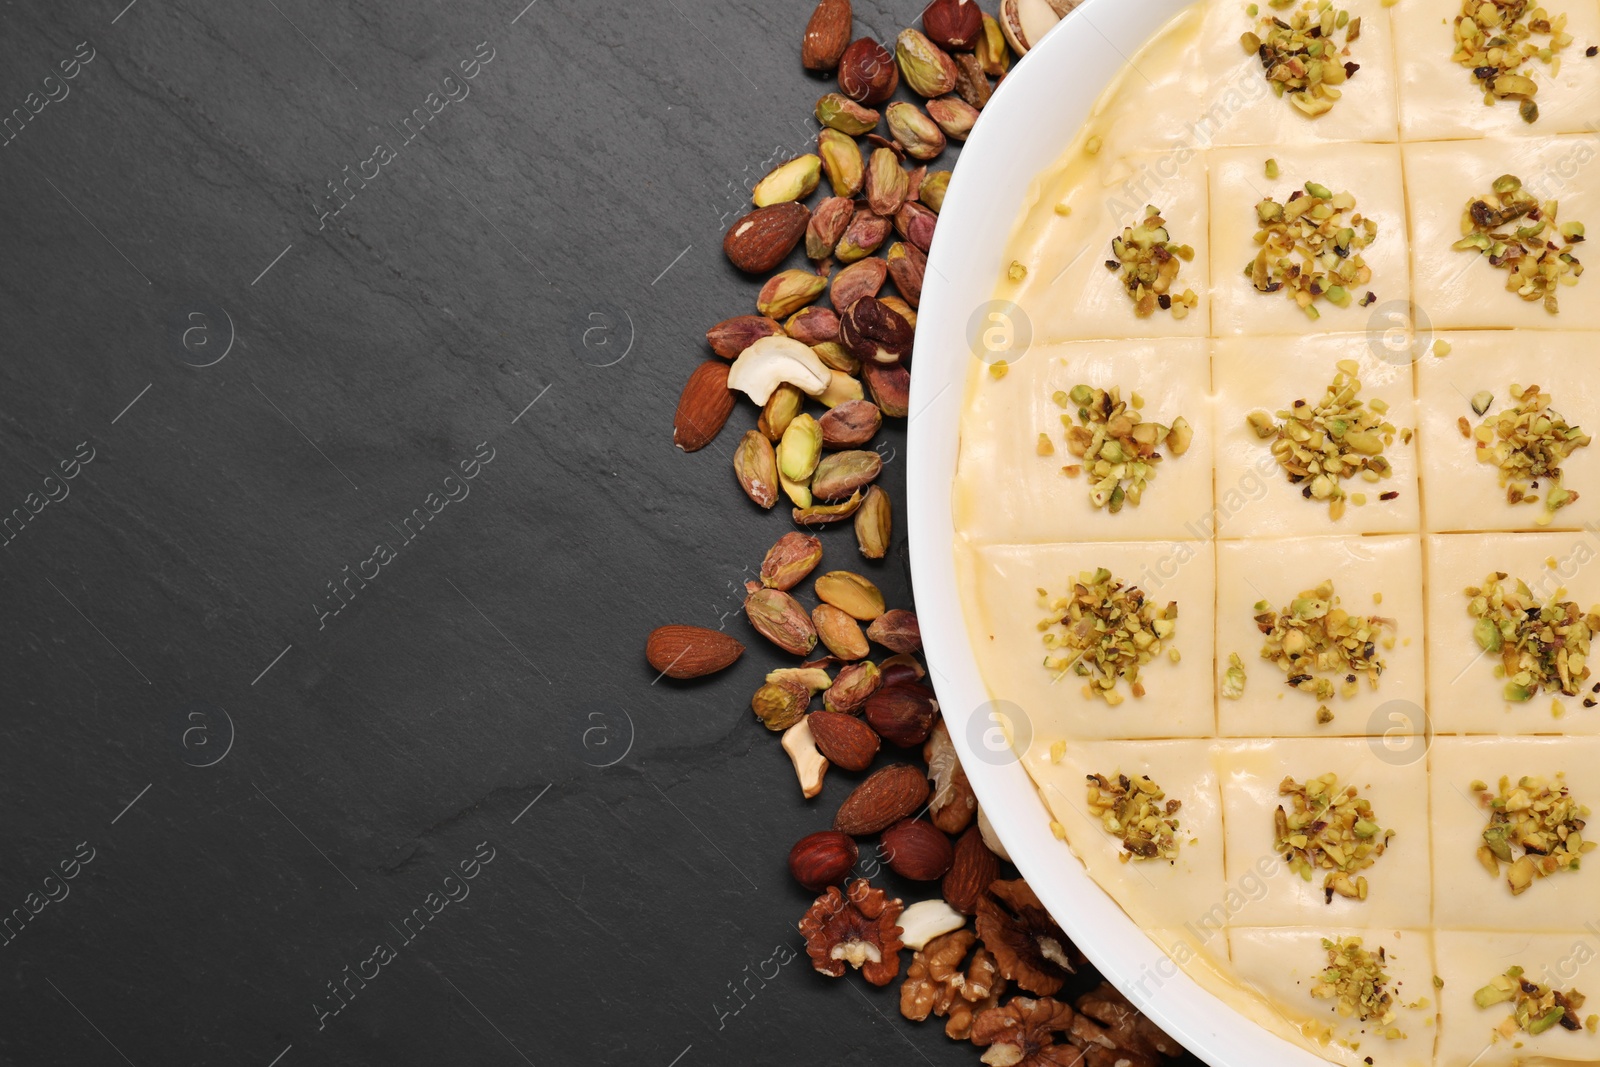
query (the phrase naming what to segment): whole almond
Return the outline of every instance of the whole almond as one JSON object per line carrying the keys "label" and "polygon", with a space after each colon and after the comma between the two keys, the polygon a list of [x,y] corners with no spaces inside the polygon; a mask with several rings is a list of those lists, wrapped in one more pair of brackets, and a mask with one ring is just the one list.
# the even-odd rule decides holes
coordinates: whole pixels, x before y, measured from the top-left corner
{"label": "whole almond", "polygon": [[880,738],[865,723],[851,715],[827,710],[811,712],[808,718],[813,737],[819,751],[835,765],[846,771],[857,772],[864,771],[870,766],[880,747]]}
{"label": "whole almond", "polygon": [[862,260],[845,268],[835,275],[831,285],[830,298],[836,312],[843,315],[856,300],[866,296],[875,296],[881,289],[889,273],[887,263],[880,259],[872,258]]}
{"label": "whole almond", "polygon": [[868,400],[844,402],[825,413],[818,421],[822,430],[824,447],[831,450],[856,448],[870,442],[881,427],[882,415],[878,408]]}
{"label": "whole almond", "polygon": [[802,64],[806,69],[821,72],[830,72],[837,68],[841,57],[849,42],[852,25],[852,6],[850,0],[820,0],[806,25],[802,45]]}
{"label": "whole almond", "polygon": [[885,416],[893,418],[906,418],[909,414],[910,371],[904,363],[891,365],[872,363],[862,365],[862,377],[872,399]]}
{"label": "whole almond", "polygon": [[723,247],[728,258],[738,269],[751,273],[765,273],[774,269],[783,261],[805,234],[811,213],[804,205],[796,202],[784,202],[757,209],[738,220],[725,235]]}
{"label": "whole almond", "polygon": [[978,900],[986,894],[990,886],[999,875],[999,859],[984,842],[978,826],[973,824],[957,840],[954,846],[952,864],[941,883],[942,896],[952,907],[966,915],[976,914]]}
{"label": "whole almond", "polygon": [[949,838],[930,823],[922,820],[906,819],[884,831],[881,841],[881,851],[891,869],[902,876],[915,881],[932,881],[940,878],[952,867],[953,851]]}
{"label": "whole almond", "polygon": [[705,447],[718,435],[734,407],[735,397],[728,387],[729,367],[727,363],[709,360],[697,367],[683,388],[674,417],[674,443],[685,452],[693,452]]}
{"label": "whole almond", "polygon": [[873,621],[867,631],[867,636],[872,640],[896,653],[913,653],[921,650],[920,627],[916,616],[913,612],[903,609],[892,609]]}
{"label": "whole almond", "polygon": [[828,650],[841,660],[852,661],[863,659],[871,650],[858,622],[839,608],[823,603],[812,610],[812,620],[820,640]]}
{"label": "whole almond", "polygon": [[779,647],[794,655],[807,656],[818,642],[813,624],[802,606],[786,593],[780,590],[763,587],[749,593],[744,604],[745,611],[753,627]]}
{"label": "whole almond", "polygon": [[745,646],[726,633],[697,626],[683,625],[664,625],[652,631],[646,642],[646,657],[651,667],[668,677],[676,679],[690,679],[705,676],[727,668],[739,658]]}
{"label": "whole almond", "polygon": [[741,315],[719,323],[706,332],[707,341],[715,355],[731,360],[735,358],[759,338],[784,333],[783,327],[774,319],[760,315]]}
{"label": "whole almond", "polygon": [[785,591],[791,589],[811,573],[824,556],[820,538],[797,532],[789,532],[782,536],[767,552],[760,569],[760,580],[764,586]]}
{"label": "whole almond", "polygon": [[921,808],[928,798],[930,785],[922,770],[909,764],[895,764],[881,768],[859,784],[840,806],[833,823],[833,828],[854,837],[874,834],[913,814]]}
{"label": "whole almond", "polygon": [[883,739],[896,746],[905,748],[923,745],[929,736],[938,706],[931,689],[917,684],[897,684],[890,686],[882,686],[867,699],[864,713],[866,721]]}

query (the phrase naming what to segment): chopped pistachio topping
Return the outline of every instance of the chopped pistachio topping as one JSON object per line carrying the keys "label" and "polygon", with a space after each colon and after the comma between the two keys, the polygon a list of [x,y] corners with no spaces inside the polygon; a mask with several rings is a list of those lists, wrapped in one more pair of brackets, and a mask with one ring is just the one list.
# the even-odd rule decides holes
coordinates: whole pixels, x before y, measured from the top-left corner
{"label": "chopped pistachio topping", "polygon": [[1120,273],[1122,284],[1133,301],[1137,318],[1148,318],[1158,309],[1171,312],[1175,320],[1184,319],[1197,304],[1198,298],[1192,289],[1185,289],[1178,295],[1171,291],[1184,262],[1192,261],[1195,252],[1191,246],[1178,244],[1171,240],[1167,225],[1158,208],[1148,205],[1145,218],[1137,226],[1124,228],[1121,235],[1112,240],[1113,258],[1104,263],[1108,270]]}
{"label": "chopped pistachio topping", "polygon": [[1557,690],[1565,696],[1575,696],[1592,672],[1586,662],[1592,635],[1600,628],[1600,608],[1585,612],[1573,601],[1559,599],[1560,590],[1541,602],[1521,579],[1511,583],[1507,573],[1498,571],[1490,573],[1481,586],[1467,587],[1468,613],[1475,620],[1472,634],[1482,651],[1501,656],[1497,672],[1505,678],[1504,699],[1516,702],[1526,702],[1543,690]]}
{"label": "chopped pistachio topping", "polygon": [[[1563,487],[1561,463],[1592,439],[1579,428],[1569,425],[1561,415],[1550,409],[1552,397],[1533,384],[1524,389],[1514,384],[1510,387],[1514,404],[1482,422],[1473,433],[1478,461],[1498,466],[1500,483],[1510,504],[1540,502],[1539,482],[1549,481],[1537,525],[1548,525],[1555,511],[1578,500],[1578,492]],[[1472,399],[1473,410],[1482,415],[1492,403],[1492,396],[1485,391]]]}
{"label": "chopped pistachio topping", "polygon": [[1328,871],[1322,883],[1328,903],[1336,895],[1362,900],[1367,899],[1367,879],[1355,873],[1372,866],[1384,852],[1394,831],[1380,828],[1369,802],[1358,796],[1354,786],[1339,787],[1336,774],[1328,773],[1301,784],[1288,777],[1280,784],[1280,795],[1290,798],[1290,811],[1281,805],[1276,809],[1274,846],[1293,870],[1309,882],[1317,869]]}
{"label": "chopped pistachio topping", "polygon": [[1584,269],[1572,250],[1586,239],[1583,223],[1557,224],[1558,200],[1542,201],[1522,188],[1521,179],[1509,174],[1496,179],[1490,194],[1469,198],[1461,221],[1462,238],[1451,247],[1488,256],[1491,266],[1505,268],[1509,273],[1506,288],[1526,301],[1542,300],[1547,313],[1558,314],[1558,288],[1576,285]]}
{"label": "chopped pistachio topping", "polygon": [[1244,664],[1239,654],[1235,652],[1229,654],[1229,665],[1224,673],[1221,694],[1224,698],[1236,700],[1242,698],[1245,690],[1247,678]]}
{"label": "chopped pistachio topping", "polygon": [[1184,455],[1192,441],[1193,429],[1181,415],[1169,426],[1144,420],[1137,407],[1124,401],[1118,385],[1108,391],[1078,383],[1069,391],[1061,390],[1052,394],[1056,404],[1066,410],[1061,416],[1067,448],[1080,462],[1062,470],[1074,476],[1087,472],[1090,504],[1116,514],[1126,505],[1137,506],[1164,457],[1159,450],[1164,447],[1174,456]]}
{"label": "chopped pistachio topping", "polygon": [[[1269,84],[1277,96],[1286,98],[1299,112],[1314,118],[1329,111],[1342,96],[1340,87],[1356,74],[1361,66],[1348,60],[1351,45],[1361,36],[1361,19],[1333,6],[1330,0],[1308,0],[1284,18],[1271,13],[1260,15],[1255,32],[1246,32],[1240,39],[1245,52],[1258,56]],[[1344,35],[1343,45],[1336,39],[1341,31]],[[1276,2],[1273,6],[1281,8],[1289,5]]]}
{"label": "chopped pistachio topping", "polygon": [[1479,802],[1490,813],[1477,858],[1492,875],[1499,877],[1502,863],[1508,866],[1507,877],[1513,896],[1526,891],[1535,880],[1564,870],[1578,871],[1582,854],[1594,849],[1596,844],[1584,840],[1582,834],[1590,810],[1573,799],[1561,774],[1554,777],[1524,776],[1513,785],[1508,777],[1500,778],[1497,792],[1490,793],[1484,783],[1476,782]]}
{"label": "chopped pistachio topping", "polygon": [[1149,776],[1139,775],[1131,777],[1119,773],[1112,776],[1093,774],[1087,776],[1087,802],[1089,811],[1100,818],[1106,832],[1123,843],[1124,851],[1118,856],[1122,861],[1160,859],[1174,861],[1179,847],[1177,814],[1182,801],[1167,798],[1161,788]]}
{"label": "chopped pistachio topping", "polygon": [[1564,992],[1528,979],[1521,966],[1512,966],[1504,974],[1497,976],[1474,993],[1474,1001],[1479,1008],[1487,1009],[1502,1004],[1509,1004],[1513,1013],[1494,1028],[1498,1036],[1509,1039],[1520,1031],[1533,1035],[1542,1033],[1557,1025],[1569,1031],[1581,1031],[1586,1027],[1577,1014],[1587,998],[1575,989]]}
{"label": "chopped pistachio topping", "polygon": [[[1271,441],[1271,451],[1291,483],[1301,486],[1303,498],[1327,502],[1333,519],[1343,516],[1347,496],[1340,482],[1358,476],[1370,483],[1389,476],[1393,470],[1383,451],[1394,439],[1398,430],[1385,417],[1388,408],[1381,401],[1367,402],[1359,397],[1358,365],[1352,360],[1343,360],[1321,400],[1314,404],[1298,398],[1289,409],[1277,411],[1277,421],[1263,410],[1250,413],[1246,419],[1259,438]],[[1393,499],[1397,493],[1384,493],[1379,500]]]}
{"label": "chopped pistachio topping", "polygon": [[1327,952],[1327,966],[1309,992],[1315,998],[1335,1001],[1338,1015],[1364,1022],[1374,1022],[1385,1029],[1380,1031],[1386,1038],[1395,1039],[1405,1036],[1390,1026],[1396,1015],[1393,995],[1387,987],[1390,979],[1385,969],[1387,961],[1385,949],[1380,945],[1375,952],[1364,949],[1361,937],[1322,939],[1322,946]]}
{"label": "chopped pistachio topping", "polygon": [[1315,182],[1307,182],[1304,188],[1291,194],[1284,203],[1268,198],[1255,206],[1259,228],[1254,240],[1261,250],[1243,271],[1258,292],[1269,294],[1283,291],[1313,320],[1321,318],[1315,302],[1321,299],[1345,309],[1354,301],[1353,291],[1371,281],[1371,272],[1360,253],[1377,238],[1377,222],[1358,213],[1354,196],[1347,192],[1336,192]]}
{"label": "chopped pistachio topping", "polygon": [[1047,651],[1043,666],[1060,676],[1069,671],[1087,680],[1083,690],[1085,697],[1104,699],[1108,705],[1117,706],[1125,700],[1117,684],[1125,679],[1134,698],[1145,696],[1140,669],[1160,656],[1175,631],[1178,611],[1176,601],[1160,606],[1147,600],[1143,591],[1114,578],[1108,569],[1079,572],[1068,596],[1050,600],[1047,590],[1039,590],[1041,605],[1051,613],[1038,624]]}
{"label": "chopped pistachio topping", "polygon": [[[1359,677],[1365,676],[1371,688],[1375,688],[1386,666],[1380,649],[1393,646],[1394,620],[1374,615],[1364,617],[1351,614],[1341,607],[1331,579],[1300,593],[1287,605],[1277,611],[1265,600],[1255,603],[1255,625],[1265,636],[1260,656],[1275,663],[1286,675],[1286,684],[1323,702],[1337,694],[1347,699],[1356,695]],[[1319,713],[1319,724],[1332,720],[1331,710],[1325,718]]]}
{"label": "chopped pistachio topping", "polygon": [[[1483,91],[1485,106],[1492,106],[1499,100],[1516,100],[1521,117],[1530,124],[1540,115],[1534,98],[1538,87],[1526,65],[1536,59],[1548,66],[1552,77],[1560,72],[1559,53],[1573,42],[1573,36],[1565,31],[1567,16],[1550,16],[1544,8],[1531,5],[1525,0],[1462,0],[1461,12],[1454,20],[1455,49],[1452,59],[1468,69]],[[1545,38],[1544,44],[1534,41],[1534,36]]]}
{"label": "chopped pistachio topping", "polygon": [[1028,272],[1026,266],[1019,261],[1013,261],[1009,266],[1007,274],[1009,279],[1014,282],[1022,282],[1026,277]]}

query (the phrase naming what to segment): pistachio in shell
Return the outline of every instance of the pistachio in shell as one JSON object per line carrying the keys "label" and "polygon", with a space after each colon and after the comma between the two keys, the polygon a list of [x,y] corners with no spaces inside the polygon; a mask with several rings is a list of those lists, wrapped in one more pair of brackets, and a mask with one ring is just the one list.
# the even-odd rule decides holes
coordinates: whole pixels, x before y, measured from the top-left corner
{"label": "pistachio in shell", "polygon": [[954,91],[961,100],[975,109],[981,110],[988,103],[993,91],[981,62],[976,55],[963,53],[954,56],[957,67],[957,80]]}
{"label": "pistachio in shell", "polygon": [[823,696],[824,709],[840,713],[851,713],[859,710],[882,682],[880,669],[870,661],[854,662],[840,669],[829,689],[825,690]]}
{"label": "pistachio in shell", "polygon": [[758,420],[758,428],[774,445],[778,442],[794,417],[802,410],[806,394],[790,383],[785,382],[779,384],[769,397]]}
{"label": "pistachio in shell", "polygon": [[904,609],[894,609],[886,612],[870,624],[866,634],[871,640],[895,652],[908,654],[920,651],[922,646],[919,623],[914,613]]}
{"label": "pistachio in shell", "polygon": [[830,381],[828,387],[816,398],[829,409],[843,403],[864,399],[864,389],[860,381],[854,376],[842,371],[830,370]]}
{"label": "pistachio in shell", "polygon": [[860,362],[841,344],[836,341],[827,341],[813,346],[813,350],[825,366],[832,370],[842,371],[847,374],[856,375],[860,373]]}
{"label": "pistachio in shell", "polygon": [[915,246],[896,242],[885,256],[888,269],[897,289],[907,302],[914,306],[920,306],[920,297],[926,269],[926,255]]}
{"label": "pistachio in shell", "polygon": [[896,231],[901,237],[924,252],[929,250],[937,224],[938,215],[923,203],[908,201],[895,216],[894,223]]}

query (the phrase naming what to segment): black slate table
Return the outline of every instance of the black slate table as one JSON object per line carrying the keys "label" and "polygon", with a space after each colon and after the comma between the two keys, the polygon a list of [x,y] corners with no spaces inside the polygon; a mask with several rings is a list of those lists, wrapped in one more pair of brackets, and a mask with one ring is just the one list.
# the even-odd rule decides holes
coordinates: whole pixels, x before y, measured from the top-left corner
{"label": "black slate table", "polygon": [[[896,993],[810,972],[794,925],[809,900],[783,868],[789,843],[825,823],[851,782],[836,773],[819,802],[802,803],[786,757],[748,711],[748,695],[778,662],[738,615],[743,583],[788,521],[748,505],[732,480],[729,450],[755,414],[742,408],[717,443],[695,456],[671,448],[671,412],[709,324],[752,309],[755,287],[722,259],[720,238],[766,167],[813,144],[812,100],[826,89],[796,61],[807,5],[546,0],[309,4],[304,0],[13,3],[1,22],[0,478],[5,866],[0,878],[0,979],[9,1005],[0,1054],[6,1064],[437,1064],[972,1063],[977,1052],[898,1018]],[[671,621],[726,627],[752,645],[736,669],[698,684],[657,681],[641,655],[646,632]],[[910,604],[903,524],[888,561],[862,567],[848,527],[826,535],[829,564],[865,569],[896,604]],[[857,32],[889,39],[917,9],[858,3]],[[881,437],[887,486],[903,516],[903,433]]]}

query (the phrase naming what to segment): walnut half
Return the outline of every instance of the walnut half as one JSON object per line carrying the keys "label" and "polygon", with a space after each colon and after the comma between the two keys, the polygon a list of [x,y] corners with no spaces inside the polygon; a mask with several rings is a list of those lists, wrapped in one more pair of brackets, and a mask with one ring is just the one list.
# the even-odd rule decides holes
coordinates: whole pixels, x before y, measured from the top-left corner
{"label": "walnut half", "polygon": [[808,953],[817,972],[833,977],[843,977],[847,965],[859,969],[869,984],[885,986],[898,975],[901,928],[896,924],[904,903],[898,898],[892,899],[864,879],[855,879],[844,894],[834,885],[816,900],[798,925],[806,940]]}

